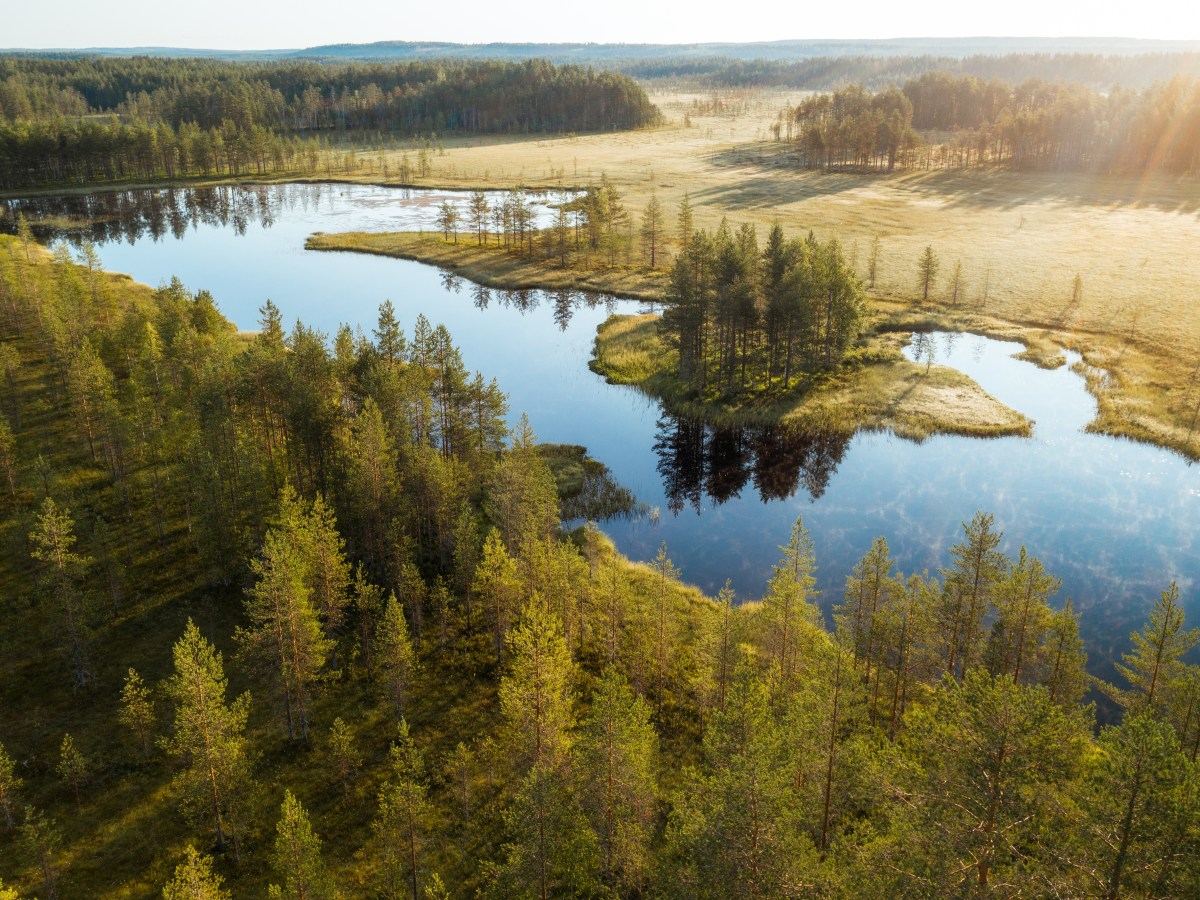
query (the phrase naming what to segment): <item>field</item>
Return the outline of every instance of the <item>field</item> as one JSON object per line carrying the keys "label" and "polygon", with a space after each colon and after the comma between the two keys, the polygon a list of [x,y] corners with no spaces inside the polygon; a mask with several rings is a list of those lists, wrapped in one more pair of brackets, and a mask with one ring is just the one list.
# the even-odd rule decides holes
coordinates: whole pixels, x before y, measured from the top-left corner
{"label": "field", "polygon": [[[617,187],[636,218],[653,192],[670,213],[686,193],[694,206],[697,227],[715,227],[724,216],[733,224],[752,222],[764,230],[777,220],[791,233],[812,230],[822,239],[837,236],[865,278],[871,241],[881,240],[873,299],[884,310],[919,314],[931,325],[955,325],[1026,340],[1044,356],[1049,343],[1081,350],[1087,363],[1109,374],[1091,379],[1102,406],[1095,428],[1165,445],[1200,459],[1200,269],[1194,250],[1200,246],[1200,182],[1196,179],[967,170],[920,171],[890,175],[810,172],[790,165],[785,144],[770,140],[768,128],[792,95],[762,92],[722,96],[716,111],[711,96],[676,94],[654,96],[668,123],[648,131],[553,138],[448,139],[423,184],[470,188],[582,186],[605,174]],[[357,153],[357,171],[332,176],[383,183],[399,166],[400,151],[363,152]],[[929,244],[942,264],[929,302],[918,305],[917,258]],[[957,304],[949,302],[955,264],[962,264]]]}

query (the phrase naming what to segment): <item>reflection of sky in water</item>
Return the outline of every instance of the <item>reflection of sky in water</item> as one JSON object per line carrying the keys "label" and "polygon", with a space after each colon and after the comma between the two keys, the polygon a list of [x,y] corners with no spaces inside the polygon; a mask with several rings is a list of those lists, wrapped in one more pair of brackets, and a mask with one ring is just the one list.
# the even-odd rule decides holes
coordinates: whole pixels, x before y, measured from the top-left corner
{"label": "reflection of sky in water", "polygon": [[[465,202],[464,194],[425,195],[369,186],[290,186],[225,192],[224,208],[241,211],[236,218],[174,212],[154,228],[157,239],[111,239],[98,246],[105,267],[154,285],[176,274],[190,289],[208,288],[239,327],[254,327],[258,307],[270,296],[290,323],[297,318],[330,334],[343,320],[370,330],[379,303],[390,297],[408,329],[419,312],[450,330],[468,366],[496,379],[510,397],[513,418],[526,411],[541,439],[586,444],[637,497],[662,511],[657,520],[613,521],[603,526],[624,552],[636,559],[651,559],[662,541],[686,578],[713,592],[729,578],[741,596],[758,596],[798,514],[813,535],[825,608],[837,601],[845,576],[878,534],[886,537],[900,568],[908,572],[945,565],[962,523],[980,509],[993,512],[1011,555],[1023,543],[1064,581],[1060,599],[1070,595],[1084,614],[1081,628],[1096,661],[1128,649],[1128,632],[1140,626],[1153,600],[1172,578],[1178,580],[1191,623],[1200,619],[1195,593],[1200,575],[1200,471],[1165,450],[1081,432],[1096,410],[1080,379],[1068,366],[1050,372],[1011,357],[1021,347],[970,335],[930,335],[935,363],[962,369],[994,396],[1035,420],[1032,439],[933,438],[918,445],[884,433],[860,433],[845,446],[805,447],[756,435],[720,436],[661,420],[658,406],[630,388],[609,386],[586,368],[596,327],[611,311],[632,312],[640,307],[628,302],[581,304],[576,296],[489,292],[420,264],[362,255],[304,251],[304,239],[314,231],[435,228],[436,209],[444,196]],[[697,506],[671,513],[655,443],[676,448],[665,468],[672,482],[698,484]],[[761,502],[758,488],[769,478],[806,479],[788,499]],[[736,496],[717,504],[710,495],[740,486]]]}

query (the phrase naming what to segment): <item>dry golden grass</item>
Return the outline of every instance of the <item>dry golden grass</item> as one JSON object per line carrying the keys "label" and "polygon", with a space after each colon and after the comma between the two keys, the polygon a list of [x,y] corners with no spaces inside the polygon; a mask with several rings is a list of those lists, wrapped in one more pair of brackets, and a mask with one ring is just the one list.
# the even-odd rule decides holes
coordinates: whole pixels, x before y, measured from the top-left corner
{"label": "dry golden grass", "polygon": [[[881,247],[873,300],[884,311],[899,304],[941,323],[948,318],[973,322],[975,328],[1035,344],[1034,358],[1055,358],[1054,344],[1080,350],[1089,365],[1107,370],[1110,377],[1092,379],[1101,407],[1096,429],[1160,443],[1200,459],[1200,264],[1200,179],[948,170],[890,175],[807,172],[788,165],[784,145],[765,140],[777,110],[795,96],[763,92],[740,101],[739,115],[697,115],[692,108],[693,94],[656,95],[669,124],[645,131],[553,138],[449,140],[425,183],[451,187],[578,187],[607,174],[637,216],[653,192],[670,212],[686,192],[693,201],[697,226],[714,227],[722,217],[766,227],[777,220],[791,233],[814,230],[820,238],[838,237],[865,278],[871,241],[879,236]],[[917,257],[930,244],[943,264],[930,302],[917,306]],[[395,173],[400,152],[385,154],[361,153],[355,180],[382,181],[383,164]],[[957,262],[963,267],[958,304],[948,302],[949,280]],[[1076,274],[1082,281],[1081,298],[1073,298]],[[688,111],[692,127],[681,124]]]}

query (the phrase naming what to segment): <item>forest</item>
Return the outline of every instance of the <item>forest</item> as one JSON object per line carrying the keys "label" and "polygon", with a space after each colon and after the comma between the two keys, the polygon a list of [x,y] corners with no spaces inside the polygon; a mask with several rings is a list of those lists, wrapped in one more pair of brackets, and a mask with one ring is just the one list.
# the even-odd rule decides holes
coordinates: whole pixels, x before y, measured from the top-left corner
{"label": "forest", "polygon": [[676,258],[667,292],[661,328],[672,346],[679,350],[679,377],[698,396],[711,390],[723,394],[750,389],[789,391],[796,376],[827,372],[837,367],[858,336],[865,310],[863,287],[847,262],[835,238],[822,245],[810,232],[808,238],[787,240],[780,225],[772,228],[762,252],[753,226],[742,226],[735,235],[724,221],[714,235],[690,231],[690,203],[679,211],[682,233],[691,235]]}
{"label": "forest", "polygon": [[903,55],[840,55],[818,54],[803,59],[737,58],[716,55],[686,58],[643,59],[620,64],[620,71],[642,80],[711,89],[769,87],[819,91],[831,91],[852,84],[862,84],[866,89],[879,90],[933,73],[1015,83],[1030,79],[1079,84],[1103,92],[1116,85],[1140,90],[1177,76],[1194,77],[1200,73],[1200,55],[1194,52],[1118,54],[1078,52],[1041,53],[1018,49],[1013,52],[956,56],[914,52]]}
{"label": "forest", "polygon": [[323,65],[316,63],[233,63],[191,59],[166,61],[147,57],[58,59],[0,56],[0,188],[19,188],[46,184],[207,175],[265,173],[314,167],[319,136],[352,132],[428,138],[450,133],[568,133],[636,128],[656,123],[659,113],[629,76],[542,61]]}
{"label": "forest", "polygon": [[[211,296],[174,282],[153,290],[103,271],[90,244],[43,250],[22,222],[16,237],[0,237],[0,462],[5,474],[0,642],[0,895],[209,897],[726,897],[1022,895],[1191,896],[1200,888],[1200,666],[1187,661],[1200,631],[1185,626],[1177,585],[1165,583],[1147,621],[1121,653],[1118,684],[1089,677],[1075,610],[1031,549],[1005,555],[994,517],[976,513],[936,572],[899,573],[882,539],[853,568],[839,597],[817,597],[812,542],[798,519],[762,598],[706,597],[681,582],[665,545],[649,565],[624,561],[595,526],[563,527],[558,484],[526,420],[509,429],[502,385],[468,369],[447,331],[423,318],[402,324],[386,302],[369,334],[344,326],[328,337],[264,304],[257,334],[236,333]],[[751,229],[694,231],[671,279],[722,297],[777,278],[779,303],[840,291],[838,245],[771,234],[760,252]],[[829,321],[781,315],[771,340],[716,307],[694,368],[719,383],[787,377],[789,349],[797,372],[824,368],[843,345]],[[811,482],[840,455],[837,448],[814,449]]]}
{"label": "forest", "polygon": [[1158,172],[1179,175],[1200,171],[1200,81],[1180,76],[1139,91],[1116,88],[1102,93],[1076,84],[1029,79],[1014,85],[998,80],[933,72],[872,94],[857,84],[808,98],[781,112],[772,131],[794,144],[800,164],[813,168],[879,169],[1001,166],[1017,170],[1094,171],[1108,174]]}

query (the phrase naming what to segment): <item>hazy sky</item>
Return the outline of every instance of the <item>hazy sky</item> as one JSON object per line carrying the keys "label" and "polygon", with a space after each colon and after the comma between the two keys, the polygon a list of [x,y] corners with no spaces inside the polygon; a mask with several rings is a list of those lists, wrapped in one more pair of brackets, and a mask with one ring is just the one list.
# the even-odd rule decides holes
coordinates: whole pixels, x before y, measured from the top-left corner
{"label": "hazy sky", "polygon": [[859,1],[834,3],[692,0],[604,0],[588,3],[565,3],[560,0],[431,0],[290,0],[204,0],[198,3],[175,0],[58,0],[45,5],[25,0],[0,0],[0,47],[169,46],[228,49],[292,48],[331,43],[389,40],[434,40],[473,43],[495,41],[568,41],[673,43],[821,38],[873,38],[927,36],[1106,36],[1200,40],[1200,19],[1192,0],[1094,0],[1084,3],[1061,0],[1006,0],[998,4]]}

